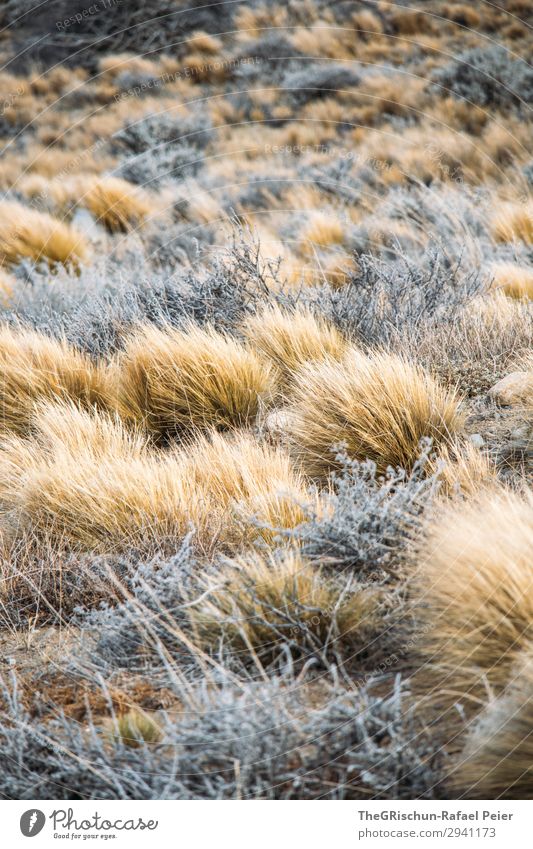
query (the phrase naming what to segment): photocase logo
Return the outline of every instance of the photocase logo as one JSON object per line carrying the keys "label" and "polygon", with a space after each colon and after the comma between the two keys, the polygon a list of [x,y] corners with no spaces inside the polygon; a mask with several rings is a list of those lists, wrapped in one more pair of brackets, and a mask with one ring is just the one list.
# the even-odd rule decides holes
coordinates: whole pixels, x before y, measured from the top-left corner
{"label": "photocase logo", "polygon": [[33,837],[40,833],[45,824],[46,818],[43,812],[37,809],[31,809],[25,812],[24,812],[20,819],[20,829],[23,835],[27,837]]}

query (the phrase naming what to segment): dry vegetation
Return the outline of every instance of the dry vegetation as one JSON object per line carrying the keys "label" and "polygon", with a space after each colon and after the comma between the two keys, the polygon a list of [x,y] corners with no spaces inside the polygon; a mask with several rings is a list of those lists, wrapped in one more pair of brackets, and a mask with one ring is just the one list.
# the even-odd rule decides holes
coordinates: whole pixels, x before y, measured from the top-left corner
{"label": "dry vegetation", "polygon": [[131,0],[57,30],[60,3],[7,0],[0,11],[3,102],[0,106],[0,636],[0,665],[1,796],[11,798],[323,798],[533,798],[533,576],[533,209],[531,11],[530,3],[381,2],[183,3],[179,0]]}

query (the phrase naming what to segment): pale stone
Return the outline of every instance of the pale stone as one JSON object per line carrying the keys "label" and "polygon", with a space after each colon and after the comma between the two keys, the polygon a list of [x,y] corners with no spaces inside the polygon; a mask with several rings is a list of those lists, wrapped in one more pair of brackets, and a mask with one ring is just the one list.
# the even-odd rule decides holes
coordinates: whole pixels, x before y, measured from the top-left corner
{"label": "pale stone", "polygon": [[521,404],[527,401],[533,400],[533,372],[525,371],[516,371],[507,375],[495,384],[489,391],[489,395],[500,404],[507,405]]}

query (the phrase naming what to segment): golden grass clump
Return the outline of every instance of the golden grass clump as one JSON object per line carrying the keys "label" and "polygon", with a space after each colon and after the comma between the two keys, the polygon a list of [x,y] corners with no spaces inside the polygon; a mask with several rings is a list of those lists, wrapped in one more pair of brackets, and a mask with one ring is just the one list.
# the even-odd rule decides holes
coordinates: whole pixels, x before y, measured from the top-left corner
{"label": "golden grass clump", "polygon": [[463,750],[453,763],[449,777],[449,785],[463,797],[483,799],[533,799],[533,656],[529,655],[513,669],[512,683],[502,696],[489,701],[468,736]]}
{"label": "golden grass clump", "polygon": [[502,203],[492,220],[492,230],[495,238],[500,242],[508,242],[521,241],[527,244],[533,243],[533,201],[529,201],[525,203],[515,202],[510,202]]}
{"label": "golden grass clump", "polygon": [[106,396],[106,375],[102,368],[94,365],[88,357],[74,348],[65,341],[54,339],[38,332],[26,329],[15,329],[5,326],[0,329],[0,429],[23,434],[28,431],[35,404],[43,400],[74,400],[88,407],[95,405],[105,406]]}
{"label": "golden grass clump", "polygon": [[28,534],[50,542],[103,553],[128,550],[159,551],[173,547],[193,526],[199,547],[208,552],[218,541],[227,552],[273,534],[269,527],[293,527],[303,521],[303,505],[306,495],[302,480],[293,470],[288,457],[281,450],[257,444],[250,436],[224,437],[215,433],[197,440],[182,451],[174,450],[164,452],[153,448],[146,436],[126,426],[121,420],[105,414],[89,413],[71,404],[45,404],[38,406],[33,423],[34,439],[26,439],[10,434],[0,443],[0,525],[7,538]]}
{"label": "golden grass clump", "polygon": [[348,455],[359,460],[372,459],[382,473],[388,466],[410,468],[420,452],[420,442],[423,437],[431,437],[437,445],[461,429],[462,419],[455,393],[444,389],[420,368],[402,357],[381,352],[367,355],[352,348],[341,362],[329,361],[304,365],[295,380],[290,420],[291,438],[296,453],[309,475],[320,477],[336,466],[334,444],[345,443]]}
{"label": "golden grass clump", "polygon": [[346,350],[347,344],[345,339],[335,327],[322,318],[316,317],[308,310],[298,309],[291,312],[285,311],[276,305],[271,305],[247,320],[243,330],[250,344],[263,356],[272,362],[281,375],[284,383],[289,383],[297,369],[308,362],[319,361],[329,358],[340,359]]}
{"label": "golden grass clump", "polygon": [[417,601],[420,639],[419,648],[423,662],[419,678],[424,689],[435,688],[430,692],[431,698],[475,704],[487,695],[487,688],[498,695],[505,688],[510,678],[512,668],[524,651],[529,651],[532,645],[533,601],[533,572],[531,568],[531,554],[533,550],[533,495],[491,490],[477,495],[472,501],[453,505],[430,521],[419,554],[419,567],[413,584]]}
{"label": "golden grass clump", "polygon": [[443,323],[405,340],[406,350],[420,362],[445,385],[458,388],[466,395],[473,396],[485,393],[512,368],[512,364],[533,345],[533,314],[529,302],[509,298],[500,291],[488,296],[474,298],[456,317],[453,323]]}
{"label": "golden grass clump", "polygon": [[189,526],[189,517],[201,516],[201,494],[194,492],[183,473],[183,463],[180,457],[171,455],[163,459],[156,453],[150,453],[143,439],[127,430],[124,425],[103,415],[89,415],[70,405],[48,405],[37,414],[34,423],[36,440],[27,440],[13,436],[5,437],[0,448],[0,498],[3,530],[9,536],[25,532],[82,550],[105,552],[128,549],[156,549],[169,541],[182,538]]}
{"label": "golden grass clump", "polygon": [[87,174],[79,175],[65,179],[56,178],[49,180],[39,174],[31,174],[20,181],[20,190],[26,196],[36,200],[46,199],[55,208],[67,214],[73,209],[80,206],[89,210],[98,223],[102,224],[111,232],[126,232],[143,224],[154,208],[142,190],[122,178]]}
{"label": "golden grass clump", "polygon": [[513,263],[501,263],[493,266],[492,271],[494,278],[493,287],[498,289],[511,298],[533,300],[533,269]]}
{"label": "golden grass clump", "polygon": [[432,472],[438,472],[442,495],[449,497],[460,495],[470,497],[481,490],[497,483],[497,470],[487,453],[479,449],[472,442],[462,439],[441,446],[435,457],[430,460],[429,467]]}
{"label": "golden grass clump", "polygon": [[344,241],[345,235],[345,229],[342,221],[338,218],[332,209],[328,213],[319,211],[315,211],[309,218],[308,222],[301,234],[301,249],[303,253],[313,255],[316,249],[340,244]]}
{"label": "golden grass clump", "polygon": [[141,225],[153,210],[152,206],[137,188],[123,179],[112,177],[91,177],[80,180],[78,189],[79,195],[77,200],[89,209],[98,222],[103,223],[110,232],[126,232]]}
{"label": "golden grass clump", "polygon": [[354,654],[366,653],[368,645],[380,624],[381,595],[376,589],[359,587],[355,583],[325,575],[323,571],[305,560],[297,551],[289,550],[280,558],[257,553],[231,561],[220,571],[204,578],[205,591],[199,604],[190,605],[191,623],[202,645],[216,650],[222,643],[243,654],[250,653],[262,661],[273,659],[288,643],[296,653],[305,655],[317,651],[334,654],[347,659]]}
{"label": "golden grass clump", "polygon": [[[224,538],[234,545],[259,538],[272,542],[278,530],[294,528],[306,519],[305,507],[310,501],[302,476],[294,469],[288,454],[279,448],[259,443],[247,434],[224,435],[212,433],[197,439],[183,451],[187,457],[186,474],[194,486],[206,490],[225,512],[228,518],[223,532]],[[318,502],[314,506],[318,510]]]}
{"label": "golden grass clump", "polygon": [[154,744],[160,742],[162,735],[162,730],[156,719],[149,714],[137,708],[134,708],[109,722],[107,730],[110,737],[113,741],[120,743],[131,748],[138,748],[146,744]]}
{"label": "golden grass clump", "polygon": [[274,388],[273,369],[254,352],[247,349],[237,341],[210,328],[203,329],[191,324],[182,329],[159,329],[154,326],[141,327],[126,341],[125,348],[116,365],[116,388],[119,410],[124,417],[146,427],[150,433],[163,437],[175,434],[191,428],[208,429],[228,429],[251,423]]}
{"label": "golden grass clump", "polygon": [[45,260],[50,264],[59,263],[76,266],[87,257],[88,249],[85,237],[66,224],[43,212],[36,211],[14,202],[3,202],[0,206],[0,258],[3,263],[14,264],[25,258],[36,262]]}

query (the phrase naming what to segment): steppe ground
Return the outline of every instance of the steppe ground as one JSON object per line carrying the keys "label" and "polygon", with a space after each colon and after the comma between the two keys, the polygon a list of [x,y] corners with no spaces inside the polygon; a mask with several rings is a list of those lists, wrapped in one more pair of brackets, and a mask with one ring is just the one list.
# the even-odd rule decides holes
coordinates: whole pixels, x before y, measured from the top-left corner
{"label": "steppe ground", "polygon": [[532,5],[529,0],[393,2],[382,0],[228,0],[211,5],[195,0],[6,0],[0,10],[0,703],[0,795],[17,799],[333,799],[533,798],[533,302]]}

